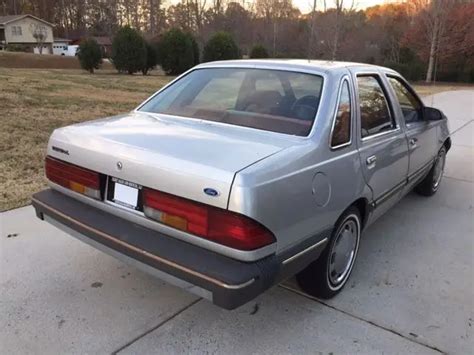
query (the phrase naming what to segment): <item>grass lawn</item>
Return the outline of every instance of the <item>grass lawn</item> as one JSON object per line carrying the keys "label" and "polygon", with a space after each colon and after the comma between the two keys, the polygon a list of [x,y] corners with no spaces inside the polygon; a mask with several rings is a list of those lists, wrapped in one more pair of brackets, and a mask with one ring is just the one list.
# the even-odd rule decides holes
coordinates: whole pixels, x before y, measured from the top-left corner
{"label": "grass lawn", "polygon": [[137,75],[119,75],[112,71],[101,71],[93,75],[88,74],[80,70],[20,69],[0,68],[0,211],[22,206],[28,204],[31,195],[45,186],[43,163],[47,141],[53,129],[74,123],[126,112],[134,108],[142,101],[170,80],[170,77],[154,75],[147,76]]}
{"label": "grass lawn", "polygon": [[431,84],[419,83],[415,83],[413,86],[418,94],[422,97],[431,95],[446,91],[460,90],[467,89],[474,89],[473,84],[459,83],[439,83]]}
{"label": "grass lawn", "polygon": [[[168,82],[172,78],[159,75],[144,76],[138,75],[119,75],[112,71],[100,71],[92,76],[80,70],[68,69],[17,69],[0,67],[0,122],[2,126],[0,132],[0,211],[22,206],[28,204],[32,194],[45,186],[43,163],[48,137],[54,129],[74,123],[130,111],[151,94]],[[422,96],[437,92],[465,87],[455,85],[417,86]]]}

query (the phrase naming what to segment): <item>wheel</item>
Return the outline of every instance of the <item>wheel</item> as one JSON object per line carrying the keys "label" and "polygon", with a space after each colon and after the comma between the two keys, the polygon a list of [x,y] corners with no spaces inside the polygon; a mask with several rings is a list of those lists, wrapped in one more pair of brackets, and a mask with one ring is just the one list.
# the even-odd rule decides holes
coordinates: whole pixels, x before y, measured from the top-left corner
{"label": "wheel", "polygon": [[446,150],[443,146],[439,151],[434,163],[430,171],[426,177],[416,186],[415,191],[420,194],[424,196],[430,196],[434,195],[437,191],[441,182],[444,170],[446,158]]}
{"label": "wheel", "polygon": [[333,297],[340,292],[348,280],[354,265],[356,259],[359,246],[361,230],[361,217],[358,209],[354,207],[350,207],[339,219],[334,229],[329,242],[326,248],[317,260],[312,263],[295,276],[300,286],[306,293],[319,298],[328,299]]}

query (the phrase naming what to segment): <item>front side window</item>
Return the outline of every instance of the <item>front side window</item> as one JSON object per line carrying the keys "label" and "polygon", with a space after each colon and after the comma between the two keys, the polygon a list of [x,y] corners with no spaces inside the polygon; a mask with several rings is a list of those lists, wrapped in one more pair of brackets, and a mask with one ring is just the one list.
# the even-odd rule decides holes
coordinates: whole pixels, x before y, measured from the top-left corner
{"label": "front side window", "polygon": [[331,140],[331,147],[336,148],[340,146],[350,142],[351,134],[351,104],[349,86],[348,81],[344,80],[343,82],[339,100],[338,108],[336,114],[332,135]]}
{"label": "front side window", "polygon": [[269,131],[304,136],[309,134],[317,112],[323,84],[323,78],[317,75],[277,70],[241,68],[202,68],[191,72],[171,85],[140,107],[139,111],[172,115],[225,123],[233,125],[249,127]]}
{"label": "front side window", "polygon": [[357,77],[358,86],[361,124],[361,133],[363,138],[372,135],[384,132],[393,129],[395,125],[391,116],[387,100],[378,77],[377,75],[365,75]]}
{"label": "front side window", "polygon": [[399,103],[406,123],[410,123],[420,121],[422,121],[422,104],[415,96],[406,86],[402,81],[397,78],[393,77],[388,77],[388,81],[389,81],[397,97]]}

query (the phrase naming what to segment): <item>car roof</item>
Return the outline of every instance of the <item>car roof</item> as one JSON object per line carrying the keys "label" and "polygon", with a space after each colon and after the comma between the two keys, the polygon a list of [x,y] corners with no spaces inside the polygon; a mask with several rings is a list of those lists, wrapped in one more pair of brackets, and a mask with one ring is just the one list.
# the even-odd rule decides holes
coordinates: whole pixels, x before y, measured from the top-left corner
{"label": "car roof", "polygon": [[243,67],[263,68],[270,69],[268,68],[282,69],[287,68],[313,70],[324,72],[339,72],[351,68],[373,70],[382,70],[386,72],[394,72],[393,70],[384,67],[368,64],[352,62],[316,60],[296,59],[244,59],[242,60],[235,60],[217,61],[200,64],[198,67],[238,67],[245,66]]}

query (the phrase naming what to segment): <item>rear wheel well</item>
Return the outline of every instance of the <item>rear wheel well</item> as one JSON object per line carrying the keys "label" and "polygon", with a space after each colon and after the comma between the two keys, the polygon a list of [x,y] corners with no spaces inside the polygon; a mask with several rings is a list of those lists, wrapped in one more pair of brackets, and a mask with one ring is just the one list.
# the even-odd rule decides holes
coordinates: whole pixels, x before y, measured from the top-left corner
{"label": "rear wheel well", "polygon": [[340,219],[344,214],[346,211],[352,207],[354,207],[358,209],[361,219],[361,230],[365,227],[369,213],[369,204],[367,199],[365,198],[359,198],[349,205],[341,214],[335,224],[335,226],[336,226]]}
{"label": "rear wheel well", "polygon": [[367,221],[368,215],[368,200],[365,198],[359,198],[351,204],[348,208],[352,206],[356,207],[359,211],[361,218],[362,226],[361,224],[361,228],[362,230],[365,226]]}

